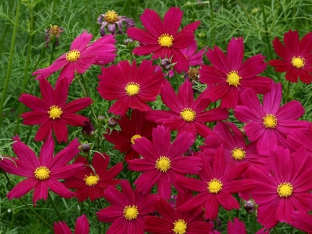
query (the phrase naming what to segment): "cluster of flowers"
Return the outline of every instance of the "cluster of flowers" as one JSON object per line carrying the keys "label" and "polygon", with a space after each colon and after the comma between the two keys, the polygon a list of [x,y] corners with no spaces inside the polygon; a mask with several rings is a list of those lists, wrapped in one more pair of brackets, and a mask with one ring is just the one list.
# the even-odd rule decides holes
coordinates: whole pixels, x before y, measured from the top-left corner
{"label": "cluster of flowers", "polygon": [[[13,149],[18,158],[10,157],[0,161],[0,167],[7,172],[28,178],[14,187],[7,195],[9,199],[18,198],[34,189],[33,203],[40,199],[47,199],[49,189],[64,198],[76,197],[80,201],[104,198],[112,205],[96,213],[100,222],[113,222],[106,233],[172,233],[176,234],[195,233],[219,233],[213,221],[217,219],[220,205],[226,210],[240,209],[240,205],[234,194],[245,200],[253,199],[257,206],[257,219],[264,227],[256,233],[267,233],[279,222],[285,222],[304,231],[312,231],[312,216],[307,213],[312,210],[312,155],[312,130],[309,122],[298,120],[305,112],[300,102],[293,100],[281,106],[282,86],[267,77],[259,76],[267,67],[264,56],[259,54],[244,60],[243,38],[232,38],[225,54],[217,45],[205,53],[212,65],[204,65],[202,59],[205,49],[198,52],[194,34],[200,22],[191,23],[179,30],[183,13],[180,9],[172,7],[165,13],[163,20],[154,10],[146,9],[140,18],[145,29],[134,28],[134,22],[111,11],[99,17],[99,21],[102,25],[101,38],[90,44],[92,35],[84,32],[71,43],[70,51],[60,57],[49,67],[33,72],[40,84],[41,98],[25,93],[18,99],[33,111],[22,114],[25,125],[40,125],[34,140],[44,141],[39,157],[16,136]],[[77,73],[83,75],[91,65],[102,65],[102,71],[99,78],[98,93],[106,100],[116,100],[108,111],[122,117],[117,120],[121,130],[104,133],[104,137],[124,154],[129,170],[141,173],[134,183],[135,190],[127,180],[115,180],[123,166],[121,162],[107,170],[111,158],[104,153],[94,153],[91,163],[81,156],[77,157],[74,163],[67,165],[79,152],[80,143],[75,139],[64,149],[54,156],[53,132],[58,142],[68,142],[67,125],[82,126],[89,119],[75,113],[91,105],[92,101],[89,97],[77,99],[67,104],[68,88]],[[115,65],[103,66],[115,60],[116,54],[114,35],[107,35],[103,32],[105,25],[112,24],[109,31],[115,33],[115,22],[121,31],[123,20],[127,25],[127,35],[141,44],[132,51],[136,55],[152,55],[152,59],[169,59],[175,73],[196,74],[201,83],[207,84],[207,88],[195,100],[192,82],[188,79],[180,86],[177,95],[161,69],[150,60],[143,60],[138,66],[136,61],[121,61]],[[311,58],[312,44],[312,33],[307,33],[300,42],[297,31],[290,31],[284,34],[284,46],[277,38],[273,42],[275,51],[283,59],[269,61],[277,72],[286,72],[286,79],[296,83],[299,77],[305,83],[311,83],[312,62]],[[233,223],[229,220],[227,233],[246,233],[244,223],[235,218]],[[89,225],[86,217],[82,216],[77,221],[75,233],[89,233]],[[155,101],[158,94],[169,110],[154,110],[146,103]],[[72,233],[64,221],[54,224],[55,233]],[[190,148],[199,136],[206,139],[198,152],[189,152]],[[235,119],[245,124],[242,130],[228,120],[229,110],[233,111]],[[62,69],[54,88],[45,78]],[[174,190],[178,195],[174,204],[169,204]],[[177,138],[171,142],[171,133],[177,129]],[[216,108],[209,107],[211,103],[220,101],[220,106]],[[211,122],[217,122],[212,131],[206,124]],[[194,72],[195,66],[200,66],[199,72]],[[131,116],[125,115],[131,108]],[[121,186],[121,191],[116,188],[117,183]],[[264,95],[259,100],[258,94]]]}

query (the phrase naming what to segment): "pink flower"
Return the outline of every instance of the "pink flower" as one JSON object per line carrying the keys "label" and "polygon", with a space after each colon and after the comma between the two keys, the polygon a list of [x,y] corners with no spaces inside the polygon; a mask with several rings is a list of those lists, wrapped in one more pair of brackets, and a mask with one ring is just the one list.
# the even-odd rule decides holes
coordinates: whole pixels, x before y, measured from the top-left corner
{"label": "pink flower", "polygon": [[24,113],[20,116],[24,119],[22,124],[31,125],[40,125],[35,137],[35,141],[40,141],[44,140],[52,129],[56,136],[58,142],[62,141],[67,142],[68,140],[68,131],[66,125],[75,126],[83,126],[85,121],[89,119],[75,113],[90,105],[92,102],[91,98],[80,98],[66,104],[68,93],[68,84],[66,80],[63,80],[57,83],[54,90],[51,84],[45,79],[40,79],[40,88],[42,99],[29,94],[22,94],[19,100],[21,102],[31,109],[32,111]]}
{"label": "pink flower", "polygon": [[252,57],[243,62],[244,54],[243,38],[232,38],[227,48],[227,57],[219,47],[215,46],[213,50],[209,48],[206,54],[213,66],[201,65],[199,81],[208,85],[207,90],[207,96],[213,103],[221,98],[221,103],[220,107],[225,108],[234,108],[239,102],[240,95],[245,88],[251,88],[258,94],[262,94],[267,92],[270,90],[272,79],[258,75],[266,69],[267,64],[263,61],[265,57],[259,54]]}
{"label": "pink flower", "polygon": [[[76,222],[74,234],[89,234],[89,223],[87,218],[86,215],[83,214],[82,216],[78,217]],[[57,224],[55,221],[54,226],[54,234],[72,234],[72,232],[64,221],[59,221]]]}
{"label": "pink flower", "polygon": [[134,48],[133,53],[137,55],[148,55],[153,53],[152,59],[162,58],[166,58],[170,59],[172,56],[172,62],[176,64],[174,68],[177,72],[187,71],[189,66],[186,57],[182,54],[180,50],[189,47],[194,41],[194,33],[200,22],[198,21],[188,25],[178,32],[182,20],[183,12],[179,8],[171,7],[166,13],[163,21],[154,10],[146,9],[140,17],[142,23],[146,30],[132,27],[133,28],[128,28],[127,32],[128,36],[142,43],[140,47]]}
{"label": "pink flower", "polygon": [[88,34],[85,30],[83,33],[76,38],[71,44],[70,51],[60,57],[53,62],[49,67],[35,71],[32,75],[37,75],[36,79],[40,79],[49,77],[50,75],[59,70],[62,69],[58,81],[65,78],[68,82],[69,85],[75,76],[75,72],[82,74],[93,64],[100,65],[104,65],[115,60],[116,55],[115,52],[116,51],[114,43],[116,42],[113,35],[109,35],[105,36],[88,45],[92,38],[92,34]]}
{"label": "pink flower", "polygon": [[166,199],[169,199],[172,191],[171,187],[172,183],[174,187],[176,187],[175,178],[179,175],[181,176],[185,174],[197,174],[201,167],[200,158],[191,156],[183,156],[183,155],[193,143],[194,139],[192,135],[186,132],[180,134],[172,144],[171,139],[170,130],[163,126],[159,126],[153,129],[152,135],[153,143],[144,137],[137,139],[136,140],[134,145],[132,145],[133,149],[137,151],[144,158],[132,160],[128,160],[128,170],[143,172],[134,183],[137,187],[138,191],[145,193],[149,192],[153,185],[157,183],[158,195]]}
{"label": "pink flower", "polygon": [[68,190],[59,180],[61,179],[65,179],[74,175],[74,173],[78,173],[84,169],[83,164],[79,163],[70,165],[66,165],[69,161],[73,159],[80,150],[79,149],[80,144],[77,139],[73,140],[68,146],[54,156],[53,157],[54,149],[54,141],[50,132],[40,151],[39,159],[37,158],[34,152],[26,145],[22,142],[18,136],[17,136],[12,139],[16,141],[13,145],[13,150],[19,159],[11,157],[0,160],[0,168],[9,173],[24,177],[26,177],[26,179],[17,184],[6,196],[10,199],[22,197],[33,189],[34,189],[33,200],[34,205],[36,205],[36,201],[40,199],[46,200],[48,196],[48,188],[60,196],[66,198],[70,198],[74,196],[73,192]]}
{"label": "pink flower", "polygon": [[282,96],[282,87],[280,83],[272,85],[271,92],[266,93],[263,98],[263,102],[262,106],[256,94],[252,89],[248,89],[243,92],[241,96],[242,98],[242,105],[240,105],[235,108],[234,115],[238,120],[245,123],[244,129],[249,140],[253,142],[257,141],[257,152],[261,155],[268,156],[271,150],[275,148],[279,145],[284,146],[286,145],[286,139],[289,134],[295,130],[307,130],[309,126],[308,121],[301,121],[297,120],[304,114],[304,109],[300,102],[295,100],[291,101],[280,107],[280,104]]}
{"label": "pink flower", "polygon": [[204,48],[198,52],[196,53],[197,48],[197,44],[195,40],[189,47],[183,49],[179,49],[186,58],[189,66],[197,66],[201,64],[203,64],[203,53],[205,52],[206,48]]}

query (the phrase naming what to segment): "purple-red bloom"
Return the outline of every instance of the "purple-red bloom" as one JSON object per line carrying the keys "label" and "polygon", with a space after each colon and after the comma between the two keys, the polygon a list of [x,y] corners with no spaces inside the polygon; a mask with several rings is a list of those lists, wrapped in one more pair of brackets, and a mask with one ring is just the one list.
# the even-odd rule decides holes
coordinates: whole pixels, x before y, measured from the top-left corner
{"label": "purple-red bloom", "polygon": [[189,66],[197,66],[203,64],[203,53],[205,52],[206,48],[204,48],[198,52],[196,53],[197,48],[197,44],[195,40],[189,47],[180,50],[182,53],[186,58]]}
{"label": "purple-red bloom", "polygon": [[185,174],[197,174],[201,168],[202,164],[199,157],[189,156],[182,156],[194,142],[194,138],[190,133],[184,132],[179,135],[173,143],[171,143],[171,137],[170,130],[163,126],[159,126],[153,129],[152,135],[153,143],[144,137],[136,140],[134,145],[131,146],[144,158],[133,160],[128,160],[128,170],[138,171],[143,172],[134,183],[137,187],[138,191],[145,193],[149,192],[153,185],[157,183],[158,195],[166,199],[169,199],[172,191],[171,187],[172,183],[176,189],[175,177],[182,176]]}
{"label": "purple-red bloom", "polygon": [[246,177],[257,181],[257,186],[250,192],[252,197],[258,205],[257,213],[258,221],[267,228],[273,228],[279,221],[282,222],[291,223],[291,216],[293,211],[302,211],[307,212],[312,209],[312,197],[310,192],[312,189],[312,179],[311,175],[312,171],[312,160],[311,153],[307,151],[304,147],[300,148],[295,154],[291,156],[288,149],[284,149],[283,147],[277,147],[276,150],[272,151],[269,157],[269,165],[271,170],[265,167],[255,167],[251,166],[245,173]]}
{"label": "purple-red bloom", "polygon": [[[89,234],[89,223],[87,218],[86,215],[83,214],[82,216],[78,217],[76,221],[74,234]],[[54,234],[72,234],[71,230],[70,229],[67,224],[63,221],[59,221],[58,224],[56,221],[54,224]]]}
{"label": "purple-red bloom", "polygon": [[149,112],[146,117],[148,120],[156,122],[157,124],[161,124],[173,130],[178,130],[178,135],[185,131],[192,134],[194,139],[196,137],[197,133],[203,137],[206,137],[207,135],[212,133],[212,130],[204,123],[222,120],[228,118],[228,114],[227,110],[219,108],[212,109],[206,110],[210,104],[210,100],[205,98],[205,93],[200,94],[194,102],[194,98],[192,84],[190,81],[186,80],[179,88],[178,94],[175,93],[172,87],[168,81],[164,81],[162,87],[161,96],[164,104],[170,108],[170,111],[162,110],[153,110]]}
{"label": "purple-red bloom", "polygon": [[112,222],[112,223],[106,233],[107,234],[123,234],[127,233],[136,234],[144,234],[144,226],[143,224],[145,216],[154,210],[154,200],[157,199],[157,196],[153,194],[143,194],[137,191],[132,189],[128,181],[124,180],[120,182],[122,192],[118,190],[114,187],[110,186],[106,189],[104,193],[104,198],[112,205],[97,212],[96,214],[100,222]]}
{"label": "purple-red bloom", "polygon": [[249,164],[245,162],[230,168],[231,169],[226,170],[226,161],[223,152],[222,144],[217,151],[213,162],[211,166],[207,157],[203,156],[197,156],[202,159],[203,165],[202,170],[198,173],[200,180],[194,178],[178,177],[176,178],[176,182],[179,187],[191,191],[199,192],[195,197],[194,197],[182,205],[180,209],[185,212],[189,212],[195,208],[199,207],[204,208],[204,215],[205,219],[216,219],[218,214],[219,204],[226,210],[239,209],[240,205],[237,201],[231,194],[247,191],[251,190],[254,186],[255,180],[245,179],[238,180],[246,170]]}
{"label": "purple-red bloom", "polygon": [[141,112],[137,110],[132,110],[131,115],[131,120],[127,115],[123,116],[120,120],[117,120],[120,127],[121,131],[114,130],[110,133],[103,134],[106,140],[114,144],[114,148],[118,150],[123,153],[126,153],[125,158],[126,161],[133,159],[139,158],[139,153],[135,151],[132,147],[133,144],[135,144],[135,139],[144,137],[151,140],[152,136],[152,128],[157,126],[153,123],[148,121],[145,118],[147,112]]}
{"label": "purple-red bloom", "polygon": [[146,30],[132,27],[127,30],[128,36],[140,42],[142,45],[134,49],[133,53],[137,55],[148,55],[153,53],[152,59],[162,58],[162,59],[166,58],[170,59],[172,56],[172,62],[177,64],[173,68],[180,73],[183,71],[187,72],[189,67],[187,59],[180,50],[189,47],[194,41],[194,32],[200,23],[199,21],[189,24],[180,31],[178,31],[182,20],[183,12],[178,8],[172,7],[165,13],[163,21],[160,17],[154,10],[146,9],[140,17],[142,23]]}
{"label": "purple-red bloom", "polygon": [[282,87],[280,83],[272,85],[271,92],[264,94],[262,106],[256,94],[252,89],[248,89],[243,92],[241,96],[242,98],[242,105],[235,108],[234,116],[240,121],[246,123],[244,129],[249,140],[257,142],[257,152],[261,155],[269,155],[271,150],[275,148],[279,145],[286,146],[286,139],[289,134],[295,130],[307,130],[309,126],[308,122],[298,120],[304,113],[304,108],[299,101],[293,100],[280,107],[282,95]]}
{"label": "purple-red bloom", "polygon": [[248,87],[253,89],[258,94],[263,94],[269,91],[272,83],[272,79],[258,75],[264,71],[267,65],[264,61],[265,57],[259,54],[252,57],[243,62],[244,54],[243,38],[232,38],[227,48],[227,57],[219,47],[215,46],[213,50],[209,48],[206,55],[212,64],[212,66],[205,65],[201,65],[199,81],[208,85],[207,90],[208,88],[207,96],[213,103],[221,98],[221,103],[220,107],[227,108],[233,108],[240,103],[239,98],[242,91]]}
{"label": "purple-red bloom", "polygon": [[90,105],[92,102],[91,98],[80,98],[66,104],[68,93],[68,84],[66,80],[63,80],[57,83],[54,90],[51,84],[45,79],[40,79],[40,89],[42,98],[37,97],[29,94],[22,94],[19,100],[21,102],[32,110],[31,112],[22,113],[23,120],[23,124],[30,125],[40,125],[35,137],[35,141],[40,141],[44,140],[52,129],[54,132],[58,142],[62,141],[67,142],[68,138],[68,131],[66,125],[75,126],[83,126],[85,121],[89,119],[75,113]]}
{"label": "purple-red bloom", "polygon": [[6,196],[10,199],[22,197],[33,189],[34,189],[33,198],[33,204],[36,205],[36,201],[40,199],[46,200],[48,196],[48,188],[60,196],[66,198],[70,198],[74,196],[73,192],[68,190],[59,180],[61,179],[65,179],[74,175],[74,173],[79,173],[84,169],[83,164],[79,163],[70,165],[66,164],[78,154],[80,144],[76,138],[65,148],[54,156],[53,157],[55,144],[51,134],[49,134],[41,149],[39,157],[38,159],[34,152],[26,145],[22,142],[18,136],[17,136],[12,139],[16,141],[13,145],[13,150],[19,159],[11,157],[0,160],[0,168],[9,173],[24,177],[26,177],[26,179],[17,184]]}
{"label": "purple-red bloom", "polygon": [[88,34],[85,30],[82,34],[75,38],[70,47],[70,51],[56,59],[53,64],[46,68],[35,71],[32,75],[37,75],[37,79],[47,78],[48,77],[55,72],[62,69],[60,74],[58,80],[59,81],[65,78],[68,84],[70,84],[75,76],[75,72],[82,74],[93,64],[98,65],[104,65],[111,62],[115,59],[116,55],[115,53],[116,49],[114,44],[116,41],[112,35],[109,35],[102,37],[94,42],[92,44],[88,45],[92,38],[92,34]]}
{"label": "purple-red bloom", "polygon": [[129,108],[136,109],[143,111],[147,111],[151,110],[150,106],[146,102],[155,101],[157,96],[160,92],[161,84],[164,79],[164,76],[161,71],[155,72],[156,66],[152,66],[152,61],[147,60],[143,60],[141,64],[137,67],[135,60],[132,65],[127,61],[122,61],[115,65],[102,69],[102,74],[98,76],[100,80],[98,90],[99,94],[106,100],[116,100],[116,102],[110,107],[109,112],[114,113],[112,114],[123,116]]}
{"label": "purple-red bloom", "polygon": [[96,152],[93,157],[91,165],[88,165],[88,161],[84,157],[80,156],[76,159],[74,163],[82,163],[87,166],[84,171],[80,173],[76,173],[73,177],[67,179],[64,184],[67,188],[76,189],[75,195],[80,203],[85,200],[89,197],[91,201],[93,201],[98,198],[102,198],[104,194],[104,190],[110,185],[114,186],[118,184],[119,180],[114,179],[119,173],[123,169],[122,163],[119,163],[107,170],[108,165],[110,160],[110,157],[104,153],[102,154]]}
{"label": "purple-red bloom", "polygon": [[312,74],[311,76],[312,68],[312,53],[311,55],[312,47],[312,32],[307,33],[300,42],[299,38],[298,31],[294,31],[290,30],[290,31],[284,34],[284,46],[277,37],[273,41],[273,46],[276,53],[282,60],[276,59],[272,60],[268,63],[274,67],[275,71],[280,72],[286,72],[286,80],[293,82],[298,82],[298,78],[303,82],[309,84],[312,80]]}
{"label": "purple-red bloom", "polygon": [[208,233],[208,231],[211,231],[212,225],[211,223],[204,222],[202,216],[202,208],[196,208],[191,212],[182,212],[178,209],[174,209],[164,198],[160,198],[155,201],[155,208],[162,217],[150,216],[145,216],[145,221],[144,223],[146,227],[145,229],[148,233],[161,234],[182,234],[186,233],[197,234]]}

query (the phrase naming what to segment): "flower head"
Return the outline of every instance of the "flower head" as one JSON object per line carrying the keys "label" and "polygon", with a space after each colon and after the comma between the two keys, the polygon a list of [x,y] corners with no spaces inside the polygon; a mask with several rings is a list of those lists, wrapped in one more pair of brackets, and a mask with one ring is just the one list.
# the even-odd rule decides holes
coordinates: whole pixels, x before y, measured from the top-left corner
{"label": "flower head", "polygon": [[97,21],[101,26],[100,32],[101,36],[104,36],[105,34],[105,28],[107,25],[107,31],[113,34],[116,34],[116,27],[117,25],[118,29],[117,33],[122,34],[123,34],[123,32],[122,28],[124,21],[126,25],[126,28],[133,27],[134,27],[135,23],[133,19],[125,16],[118,16],[118,15],[115,11],[111,10],[109,10],[104,14],[100,14]]}
{"label": "flower head", "polygon": [[145,119],[146,112],[141,112],[137,110],[132,110],[131,115],[131,120],[127,115],[123,116],[120,120],[117,120],[121,129],[121,131],[114,130],[110,133],[104,134],[105,139],[115,145],[114,148],[118,150],[123,153],[124,152],[126,153],[125,158],[126,161],[137,158],[139,158],[139,154],[132,147],[132,145],[135,144],[135,140],[139,138],[145,137],[151,141],[153,127],[157,127],[154,123],[150,122]]}
{"label": "flower head", "polygon": [[49,134],[41,149],[39,157],[38,159],[34,152],[26,145],[22,142],[18,136],[17,136],[12,139],[16,141],[13,145],[13,150],[17,156],[18,159],[12,157],[6,158],[0,161],[0,168],[9,173],[27,178],[18,184],[6,195],[10,199],[22,197],[33,189],[34,189],[33,200],[34,206],[37,200],[42,199],[46,200],[48,195],[48,189],[52,190],[55,193],[65,198],[70,198],[74,196],[74,193],[68,190],[59,180],[61,179],[65,179],[71,176],[75,173],[78,173],[84,169],[83,164],[79,163],[70,165],[66,164],[74,158],[79,151],[79,146],[80,144],[77,139],[73,140],[68,146],[54,156],[54,141],[51,134]]}
{"label": "flower head", "polygon": [[266,156],[270,154],[270,151],[279,145],[286,146],[286,139],[289,134],[295,130],[307,130],[309,126],[309,122],[297,120],[304,114],[304,109],[300,102],[295,100],[291,101],[280,107],[280,104],[282,96],[282,88],[280,83],[272,85],[271,92],[264,94],[262,106],[256,94],[252,89],[245,90],[242,94],[242,105],[240,105],[235,108],[234,115],[239,121],[246,123],[244,129],[249,140],[253,142],[257,141],[257,150],[258,154]]}
{"label": "flower head", "polygon": [[160,17],[154,10],[146,9],[140,17],[142,23],[146,30],[135,28],[129,28],[127,31],[128,36],[142,43],[140,47],[134,48],[133,53],[137,55],[147,55],[153,53],[152,59],[163,58],[172,58],[172,62],[176,64],[174,68],[177,72],[187,71],[189,67],[187,59],[180,50],[189,47],[194,41],[194,33],[200,22],[198,21],[188,25],[178,32],[181,23],[183,12],[178,8],[172,7],[165,13],[163,21]]}
{"label": "flower head", "polygon": [[203,137],[206,137],[207,135],[212,133],[212,130],[204,123],[222,120],[228,118],[228,111],[220,108],[211,109],[207,111],[206,110],[210,103],[210,100],[205,98],[205,93],[200,94],[198,98],[195,101],[194,99],[192,83],[187,80],[179,88],[178,94],[175,93],[172,87],[168,81],[164,81],[162,86],[161,97],[164,104],[170,108],[170,111],[162,110],[153,110],[148,113],[146,118],[149,120],[168,127],[172,130],[178,130],[178,134],[180,134],[184,131],[191,133],[195,139],[197,133]]}
{"label": "flower head", "polygon": [[161,71],[154,72],[156,67],[152,65],[152,61],[144,60],[138,67],[135,60],[132,65],[127,61],[122,61],[115,65],[102,69],[102,74],[98,76],[100,80],[98,90],[99,94],[106,100],[116,100],[116,102],[110,107],[109,112],[114,113],[112,114],[123,116],[129,108],[136,109],[143,111],[147,111],[151,109],[149,105],[146,104],[146,102],[154,101],[160,92],[161,84],[164,79],[164,77]]}
{"label": "flower head", "polygon": [[143,218],[148,214],[154,210],[154,205],[153,203],[157,196],[153,194],[143,194],[137,191],[132,189],[128,181],[122,180],[120,183],[122,192],[118,190],[114,187],[110,186],[106,189],[104,193],[104,198],[112,205],[97,212],[96,214],[100,222],[113,222],[109,228],[106,233],[109,234],[118,234],[129,233],[144,234]]}
{"label": "flower head", "polygon": [[152,135],[153,143],[144,137],[136,140],[134,145],[131,146],[144,158],[128,161],[128,169],[130,170],[143,172],[134,183],[137,187],[138,191],[145,193],[149,192],[153,185],[157,183],[158,195],[166,199],[169,199],[171,194],[171,184],[175,185],[175,179],[178,175],[182,176],[185,174],[197,174],[201,167],[200,158],[191,156],[189,157],[183,155],[193,143],[194,139],[192,135],[186,132],[180,134],[172,144],[171,141],[170,130],[163,126],[159,126],[153,129]]}
{"label": "flower head", "polygon": [[206,55],[212,64],[212,66],[205,65],[201,65],[199,81],[208,85],[207,97],[213,102],[221,99],[221,107],[230,108],[234,108],[239,102],[239,97],[242,91],[248,87],[253,89],[258,94],[262,94],[267,92],[270,90],[272,79],[258,75],[266,69],[267,64],[263,61],[265,57],[259,54],[252,57],[243,62],[244,53],[243,38],[232,38],[227,48],[227,56],[223,53],[219,47],[215,46],[213,50],[209,48]]}
{"label": "flower head", "polygon": [[66,104],[68,93],[68,84],[66,80],[63,80],[57,83],[55,89],[53,89],[50,83],[45,79],[40,79],[40,88],[42,99],[29,94],[22,94],[19,100],[33,111],[22,114],[23,119],[23,124],[30,125],[40,125],[35,137],[35,141],[43,141],[47,136],[52,128],[59,143],[62,141],[67,142],[68,138],[68,133],[66,125],[77,126],[83,126],[84,122],[88,120],[88,118],[75,114],[77,112],[90,105],[93,101],[89,98],[80,98]]}
{"label": "flower head", "polygon": [[83,157],[78,157],[75,161],[75,163],[82,163],[87,166],[84,171],[80,173],[76,173],[73,177],[67,179],[64,184],[67,188],[76,189],[75,195],[80,203],[85,200],[89,197],[91,201],[94,201],[95,199],[103,197],[105,189],[110,185],[114,186],[118,184],[120,180],[113,180],[119,173],[123,167],[121,162],[117,164],[108,170],[107,169],[110,160],[109,156],[105,154],[95,153],[92,160],[92,164],[89,166],[87,160]]}
{"label": "flower head", "polygon": [[59,40],[60,34],[64,32],[64,30],[63,28],[58,26],[59,25],[50,25],[50,28],[47,29],[45,33],[45,45],[47,48],[50,41],[51,39],[53,44],[54,42],[56,47],[57,46],[59,45]]}
{"label": "flower head", "polygon": [[[83,214],[82,216],[78,217],[76,221],[74,234],[89,234],[89,223],[87,218],[86,215]],[[60,221],[57,223],[56,221],[54,224],[54,234],[72,234],[72,232],[64,221]]]}
{"label": "flower head", "polygon": [[82,74],[93,64],[99,65],[103,65],[113,61],[116,56],[115,51],[116,51],[114,43],[116,42],[112,35],[108,35],[103,37],[88,45],[92,38],[92,34],[88,34],[85,30],[83,33],[76,38],[71,44],[70,51],[64,54],[54,61],[49,67],[35,71],[32,75],[37,75],[37,79],[47,78],[48,77],[55,72],[61,69],[62,70],[58,78],[58,82],[62,79],[66,79],[69,85],[71,83],[75,75],[75,72]]}
{"label": "flower head", "polygon": [[273,41],[273,45],[274,49],[277,54],[281,59],[275,59],[270,61],[269,64],[274,67],[275,71],[280,72],[286,72],[286,80],[293,82],[298,82],[298,78],[303,82],[309,84],[312,80],[312,74],[311,76],[312,68],[312,56],[311,52],[312,48],[312,33],[310,32],[304,35],[300,42],[299,38],[298,31],[294,31],[290,30],[290,31],[284,34],[284,46],[277,37]]}

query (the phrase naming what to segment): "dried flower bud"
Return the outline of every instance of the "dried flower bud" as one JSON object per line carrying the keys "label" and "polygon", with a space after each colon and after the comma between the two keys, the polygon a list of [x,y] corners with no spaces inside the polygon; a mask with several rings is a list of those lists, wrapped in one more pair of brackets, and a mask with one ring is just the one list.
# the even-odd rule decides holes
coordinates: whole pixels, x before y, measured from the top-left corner
{"label": "dried flower bud", "polygon": [[253,200],[249,200],[245,202],[244,207],[244,208],[248,214],[253,214],[255,211],[255,204]]}
{"label": "dried flower bud", "polygon": [[95,129],[91,122],[90,118],[89,120],[84,122],[84,124],[82,128],[82,134],[87,137],[93,137],[94,135],[94,131]]}
{"label": "dried flower bud", "polygon": [[47,48],[50,41],[51,40],[54,45],[57,46],[59,45],[59,38],[61,33],[65,31],[64,30],[63,28],[58,26],[59,25],[50,25],[50,28],[46,30],[45,35],[45,45]]}
{"label": "dried flower bud", "polygon": [[111,117],[109,118],[108,119],[108,125],[112,127],[116,126],[117,124],[117,120],[115,118]]}
{"label": "dried flower bud", "polygon": [[89,143],[83,143],[80,148],[83,152],[88,153],[91,149],[91,147]]}

